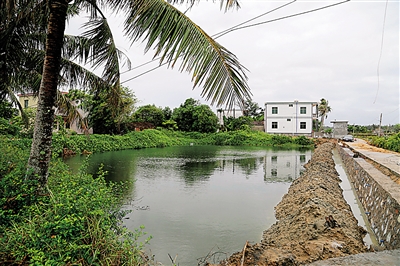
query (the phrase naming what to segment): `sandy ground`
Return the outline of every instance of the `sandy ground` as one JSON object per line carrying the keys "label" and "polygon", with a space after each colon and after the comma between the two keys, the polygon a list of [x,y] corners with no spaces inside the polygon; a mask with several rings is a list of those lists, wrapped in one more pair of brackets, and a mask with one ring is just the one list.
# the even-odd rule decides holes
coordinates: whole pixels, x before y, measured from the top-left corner
{"label": "sandy ground", "polygon": [[368,144],[365,140],[358,139],[354,142],[347,142],[342,144],[352,149],[355,152],[359,153],[367,162],[371,163],[374,167],[378,169],[384,174],[392,179],[395,183],[400,184],[400,153],[395,152],[376,147]]}

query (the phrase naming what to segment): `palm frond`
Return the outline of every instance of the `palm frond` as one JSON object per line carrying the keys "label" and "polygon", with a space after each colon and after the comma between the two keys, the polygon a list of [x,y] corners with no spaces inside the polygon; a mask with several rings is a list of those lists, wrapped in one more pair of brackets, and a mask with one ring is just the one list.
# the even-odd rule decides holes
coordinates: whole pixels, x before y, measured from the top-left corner
{"label": "palm frond", "polygon": [[[64,38],[63,54],[63,58],[70,60],[74,60],[80,63],[87,64],[92,63],[96,55],[92,53],[100,50],[97,47],[98,43],[96,40],[81,36],[65,35]],[[123,67],[126,66],[129,70],[131,67],[131,62],[128,56],[122,51],[116,47],[113,40],[109,41],[105,41],[104,47],[101,48],[102,51],[112,59],[109,63],[106,59],[108,58],[100,58],[96,61],[94,61],[94,66],[98,66],[102,64],[102,60],[107,62],[104,72],[110,73],[104,76],[105,80],[113,80],[109,76],[115,75],[119,75],[119,68],[117,73],[112,73],[112,69],[115,69],[109,66],[112,62],[116,62]],[[96,44],[96,47],[93,47],[93,44]]]}
{"label": "palm frond", "polygon": [[59,91],[57,91],[57,98],[56,102],[58,110],[58,114],[63,116],[66,118],[66,122],[69,123],[77,122],[79,128],[81,128],[86,134],[88,131],[88,124],[87,120],[81,112],[79,106],[77,106],[74,102],[70,100],[67,94],[62,93]]}
{"label": "palm frond", "polygon": [[192,79],[194,87],[202,85],[203,89],[201,95],[207,100],[211,100],[211,104],[215,104],[218,106],[225,104],[230,108],[235,105],[243,106],[244,102],[252,97],[247,83],[246,68],[240,64],[235,55],[219,44],[208,35],[198,26],[182,13],[170,4],[162,0],[138,0],[132,2],[131,9],[125,24],[125,28],[132,41],[136,41],[142,38],[147,39],[145,50],[147,53],[153,46],[155,50],[155,56],[161,56],[160,63],[167,61],[170,67],[174,67],[178,59],[182,60],[180,67],[180,71],[187,71],[192,73]]}
{"label": "palm frond", "polygon": [[89,38],[88,48],[90,48],[90,61],[94,68],[101,66],[105,66],[102,75],[105,80],[111,84],[119,84],[120,78],[120,66],[119,57],[121,54],[117,49],[116,45],[114,41],[112,33],[107,21],[105,18],[100,18],[96,19],[93,19],[85,24],[84,27],[88,29],[83,34],[83,36]]}
{"label": "palm frond", "polygon": [[85,91],[91,92],[95,92],[97,90],[104,90],[111,87],[111,85],[95,74],[81,65],[73,61],[62,58],[60,75],[61,75],[62,84],[71,87],[69,88],[74,88],[78,87]]}
{"label": "palm frond", "polygon": [[[240,8],[240,5],[238,0],[220,0],[220,8],[223,9],[224,7],[225,11],[233,7]],[[178,4],[189,3],[193,5],[194,3],[200,1],[198,0],[168,0],[166,1],[172,4]]]}

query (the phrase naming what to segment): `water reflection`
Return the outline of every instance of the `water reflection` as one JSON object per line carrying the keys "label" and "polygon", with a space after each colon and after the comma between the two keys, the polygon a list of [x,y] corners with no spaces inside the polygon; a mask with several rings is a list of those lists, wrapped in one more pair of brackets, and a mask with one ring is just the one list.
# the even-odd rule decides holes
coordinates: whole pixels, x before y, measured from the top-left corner
{"label": "water reflection", "polygon": [[[126,217],[125,224],[128,228],[133,230],[144,224],[148,233],[153,236],[148,251],[156,255],[156,259],[166,265],[170,264],[168,253],[173,257],[178,256],[179,265],[197,265],[196,259],[206,256],[213,247],[218,247],[219,251],[229,254],[241,250],[247,240],[253,243],[260,241],[262,232],[275,222],[274,208],[288,188],[291,181],[298,177],[304,163],[311,158],[311,150],[284,150],[256,147],[243,147],[192,146],[188,147],[173,147],[158,149],[149,149],[112,152],[92,155],[88,169],[94,175],[102,162],[109,173],[107,178],[114,181],[135,180],[134,186],[126,195],[134,201],[126,201],[126,208],[134,211]],[[76,157],[67,161],[71,168],[76,170],[79,166],[82,158]],[[142,209],[137,206],[149,206],[149,209]]]}

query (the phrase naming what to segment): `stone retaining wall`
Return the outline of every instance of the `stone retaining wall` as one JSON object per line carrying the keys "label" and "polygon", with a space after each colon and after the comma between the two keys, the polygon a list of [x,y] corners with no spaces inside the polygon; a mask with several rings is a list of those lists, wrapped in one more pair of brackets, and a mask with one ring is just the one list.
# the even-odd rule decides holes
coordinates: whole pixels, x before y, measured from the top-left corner
{"label": "stone retaining wall", "polygon": [[351,207],[343,197],[343,190],[339,185],[341,181],[335,167],[335,163],[332,157],[332,150],[336,146],[332,143],[325,143],[318,146],[308,163],[304,165],[305,169],[301,176],[292,183],[287,192],[275,208],[275,214],[277,221],[268,229],[264,231],[261,242],[253,245],[246,243],[242,251],[235,253],[226,260],[221,261],[219,265],[230,266],[244,265],[253,266],[302,265],[315,261],[367,252],[367,248],[363,241],[365,230],[361,227],[351,211]]}
{"label": "stone retaining wall", "polygon": [[395,187],[392,180],[362,158],[356,157],[350,149],[337,145],[337,149],[340,155],[347,172],[349,178],[352,183],[355,190],[364,209],[372,228],[381,246],[387,249],[400,249],[400,206],[398,196],[400,193],[397,186]]}

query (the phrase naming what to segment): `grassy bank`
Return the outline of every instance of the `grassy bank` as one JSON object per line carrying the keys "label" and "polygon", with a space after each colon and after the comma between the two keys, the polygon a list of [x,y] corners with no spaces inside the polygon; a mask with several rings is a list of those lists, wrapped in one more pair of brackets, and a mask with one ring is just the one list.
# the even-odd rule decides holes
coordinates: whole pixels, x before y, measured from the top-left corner
{"label": "grassy bank", "polygon": [[296,147],[313,145],[313,141],[303,137],[292,138],[287,136],[268,135],[262,132],[240,131],[209,134],[176,132],[172,131],[146,130],[141,132],[133,132],[123,136],[94,135],[86,136],[61,133],[53,135],[53,159],[51,164],[48,185],[49,193],[41,196],[36,193],[37,184],[26,182],[24,178],[31,143],[31,139],[0,136],[0,260],[3,264],[36,265],[143,265],[147,263],[142,251],[145,244],[137,241],[144,232],[140,228],[134,232],[129,232],[121,226],[121,220],[125,215],[120,209],[121,200],[119,196],[127,184],[107,184],[102,173],[96,179],[85,173],[85,167],[77,174],[71,174],[64,163],[58,158],[66,152],[79,154],[88,152],[95,153],[116,150],[161,147],[184,145],[235,145]]}
{"label": "grassy bank", "polygon": [[213,133],[181,132],[165,130],[145,130],[138,132],[132,132],[123,136],[97,135],[76,135],[58,134],[53,137],[53,157],[58,157],[62,156],[63,152],[67,151],[79,154],[87,152],[92,153],[129,149],[151,148],[173,146],[194,144],[195,145],[219,145],[242,146],[270,146],[297,147],[308,146],[312,147],[314,144],[313,140],[307,138],[302,136],[298,137],[293,137],[282,135],[272,135],[257,131],[240,131]]}

